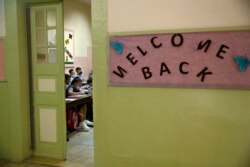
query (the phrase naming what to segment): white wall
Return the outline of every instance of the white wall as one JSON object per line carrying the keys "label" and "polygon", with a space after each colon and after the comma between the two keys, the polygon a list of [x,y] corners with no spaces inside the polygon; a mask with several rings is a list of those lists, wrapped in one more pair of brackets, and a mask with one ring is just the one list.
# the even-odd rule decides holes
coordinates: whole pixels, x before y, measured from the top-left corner
{"label": "white wall", "polygon": [[64,28],[68,30],[72,30],[74,33],[74,38],[75,36],[74,43],[74,65],[69,67],[67,66],[65,70],[66,74],[67,73],[69,68],[74,68],[78,66],[82,68],[85,80],[92,69],[92,53],[91,51],[92,47],[91,16],[91,6],[87,4],[82,3],[77,0],[64,0]]}
{"label": "white wall", "polygon": [[108,0],[108,32],[136,31],[157,30],[182,29],[199,28],[220,27],[237,26],[250,25],[250,0],[135,0],[137,1],[131,0]]}

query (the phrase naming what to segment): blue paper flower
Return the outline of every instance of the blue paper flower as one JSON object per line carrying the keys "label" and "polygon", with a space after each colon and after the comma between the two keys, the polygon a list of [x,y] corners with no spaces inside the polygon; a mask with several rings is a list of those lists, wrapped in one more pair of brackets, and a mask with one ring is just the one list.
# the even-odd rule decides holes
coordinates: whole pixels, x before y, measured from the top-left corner
{"label": "blue paper flower", "polygon": [[117,55],[121,55],[123,51],[124,48],[124,44],[120,42],[116,41],[110,43],[112,49],[114,49]]}
{"label": "blue paper flower", "polygon": [[240,71],[242,72],[246,70],[250,64],[250,61],[248,57],[239,55],[235,55],[234,58],[235,61],[238,65]]}

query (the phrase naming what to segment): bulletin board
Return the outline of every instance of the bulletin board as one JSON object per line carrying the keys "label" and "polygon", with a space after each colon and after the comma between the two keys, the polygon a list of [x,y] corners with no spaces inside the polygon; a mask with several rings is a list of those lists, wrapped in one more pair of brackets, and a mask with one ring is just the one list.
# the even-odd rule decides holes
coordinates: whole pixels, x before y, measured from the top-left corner
{"label": "bulletin board", "polygon": [[64,52],[65,64],[74,64],[74,32],[71,30],[65,30],[64,33]]}
{"label": "bulletin board", "polygon": [[109,36],[109,81],[110,85],[121,86],[137,86],[186,87],[239,88],[250,89],[250,30],[232,30],[228,31],[199,32],[183,33],[165,33],[157,34]]}

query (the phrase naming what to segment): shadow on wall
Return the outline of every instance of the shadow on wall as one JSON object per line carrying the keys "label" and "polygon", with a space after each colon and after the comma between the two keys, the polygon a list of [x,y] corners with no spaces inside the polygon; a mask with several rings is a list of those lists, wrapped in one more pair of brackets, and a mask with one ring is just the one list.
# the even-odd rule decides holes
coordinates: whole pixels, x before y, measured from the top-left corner
{"label": "shadow on wall", "polygon": [[4,40],[0,39],[0,81],[3,81],[4,79],[4,63],[3,62],[4,52],[3,49],[4,51],[3,45],[3,41]]}
{"label": "shadow on wall", "polygon": [[[241,0],[245,3],[242,4],[246,4],[246,8],[249,9],[250,9],[250,1],[248,0]],[[250,10],[247,11],[250,13]]]}

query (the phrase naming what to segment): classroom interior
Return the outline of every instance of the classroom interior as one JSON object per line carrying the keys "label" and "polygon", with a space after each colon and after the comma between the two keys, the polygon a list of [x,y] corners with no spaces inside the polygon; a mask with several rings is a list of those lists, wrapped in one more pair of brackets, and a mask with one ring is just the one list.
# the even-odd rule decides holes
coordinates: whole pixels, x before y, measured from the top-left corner
{"label": "classroom interior", "polygon": [[[195,0],[191,1],[179,0],[133,0],[129,1],[119,0],[91,0],[91,5],[80,0],[64,0],[64,29],[76,35],[74,43],[74,64],[65,64],[64,73],[68,73],[69,69],[81,66],[85,79],[93,69],[94,75],[93,105],[94,111],[94,127],[88,132],[79,132],[72,135],[66,143],[66,147],[72,147],[73,151],[68,150],[67,161],[57,158],[42,158],[33,156],[36,152],[30,148],[31,136],[29,114],[30,109],[29,94],[29,75],[27,50],[26,17],[26,5],[30,3],[37,3],[63,2],[59,0],[5,0],[5,24],[6,30],[5,34],[0,40],[0,150],[0,166],[50,166],[123,167],[214,167],[249,167],[249,155],[250,135],[249,131],[250,119],[249,105],[250,93],[249,89],[239,89],[195,87],[158,87],[109,85],[110,54],[109,41],[110,36],[118,36],[169,33],[178,33],[238,30],[250,30],[250,4],[249,0],[225,0],[215,1]],[[63,149],[63,143],[58,146]],[[76,157],[82,154],[86,157]],[[250,52],[244,53],[249,57]],[[73,22],[72,17],[78,20]],[[78,35],[79,28],[82,33]],[[83,25],[84,28],[77,27]]]}
{"label": "classroom interior", "polygon": [[[69,70],[73,68],[74,72],[77,67],[80,67],[82,72],[83,82],[85,85],[89,77],[92,72],[92,42],[91,19],[91,0],[81,0],[83,1],[75,0],[66,0],[63,7],[64,9],[64,47],[68,47],[69,52],[65,52],[65,74],[69,74]],[[65,163],[69,165],[79,166],[83,165],[87,167],[94,167],[94,145],[93,134],[94,126],[89,126],[90,130],[88,132],[84,132],[82,129],[74,130],[68,130],[67,134],[68,138],[67,147],[67,159]],[[87,107],[88,120],[93,122],[93,114],[92,101]],[[69,55],[73,56],[70,59]]]}
{"label": "classroom interior", "polygon": [[[72,69],[75,71],[76,67],[80,67],[82,71],[85,85],[89,77],[89,75],[92,71],[92,42],[91,19],[91,1],[89,0],[87,1],[69,0],[64,2],[64,35],[65,47],[69,46],[70,54],[74,57],[69,62],[70,57],[65,52],[65,74],[69,74],[69,70]],[[94,153],[93,130],[94,129],[91,125],[90,130],[91,131],[85,132],[80,129],[75,132],[73,130],[69,130],[71,134],[68,139],[67,146],[67,163],[71,163],[78,166],[83,165],[91,167],[94,166]],[[87,112],[92,115],[92,119],[93,117],[92,104],[89,105],[91,106],[87,108]],[[93,119],[90,120],[93,121]]]}

